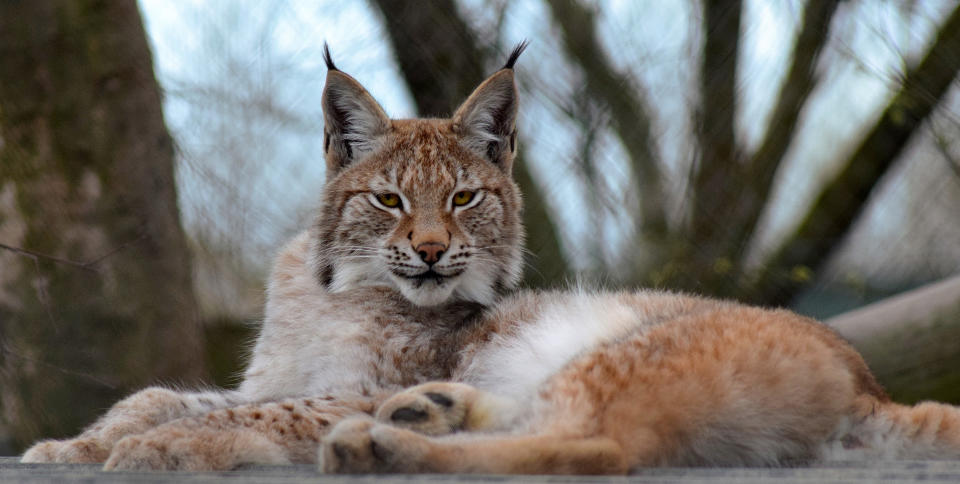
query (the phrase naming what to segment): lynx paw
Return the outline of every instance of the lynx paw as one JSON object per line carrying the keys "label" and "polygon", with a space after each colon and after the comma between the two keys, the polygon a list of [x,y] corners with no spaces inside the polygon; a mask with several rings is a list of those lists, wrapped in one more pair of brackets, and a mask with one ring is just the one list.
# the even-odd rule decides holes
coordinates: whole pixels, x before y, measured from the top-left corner
{"label": "lynx paw", "polygon": [[510,399],[489,394],[467,384],[443,382],[432,382],[413,387],[396,394],[381,405],[376,414],[376,418],[380,421],[428,435],[440,435],[449,434],[461,430],[476,431],[509,428],[518,414],[520,407]]}
{"label": "lynx paw", "polygon": [[481,422],[475,418],[483,413],[475,411],[482,392],[466,384],[439,382],[434,382],[416,386],[396,394],[381,405],[376,414],[377,420],[428,435],[440,435],[452,433],[464,429],[474,429],[482,426]]}
{"label": "lynx paw", "polygon": [[21,463],[100,463],[105,461],[109,455],[109,449],[98,440],[78,438],[64,441],[48,440],[35,444],[25,452],[21,458]]}
{"label": "lynx paw", "polygon": [[319,457],[321,470],[325,473],[409,473],[422,472],[431,470],[429,457],[431,442],[425,437],[410,431],[374,422],[366,418],[347,419],[337,425],[323,441]]}

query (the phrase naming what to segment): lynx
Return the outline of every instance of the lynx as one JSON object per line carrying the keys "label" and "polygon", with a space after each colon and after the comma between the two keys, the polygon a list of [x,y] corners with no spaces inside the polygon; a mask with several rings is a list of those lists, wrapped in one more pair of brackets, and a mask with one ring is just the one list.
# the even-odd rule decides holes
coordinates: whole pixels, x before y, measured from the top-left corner
{"label": "lynx", "polygon": [[336,69],[327,53],[328,75],[324,92],[326,183],[317,223],[282,249],[271,276],[264,324],[243,383],[237,392],[180,393],[153,388],[127,398],[75,440],[40,442],[23,457],[31,461],[104,461],[114,469],[227,469],[243,463],[319,462],[325,472],[447,472],[620,474],[648,465],[783,465],[835,458],[960,458],[960,410],[937,402],[905,407],[890,401],[855,350],[822,324],[789,312],[657,291],[607,292],[585,290],[513,292],[521,268],[520,198],[511,176],[516,147],[517,94],[512,68],[524,45],[513,51],[505,67],[483,82],[450,119],[391,120],[359,82]]}
{"label": "lynx", "polygon": [[[381,404],[374,417],[349,418],[339,422],[323,440],[319,464],[324,472],[434,472],[620,474],[645,466],[777,466],[832,459],[901,458],[960,458],[960,408],[932,402],[909,406],[892,403],[857,352],[825,325],[784,310],[771,310],[703,298],[652,291],[611,293],[576,290],[557,292],[522,292],[501,298],[475,323],[478,336],[461,347],[449,381],[431,382],[403,390]],[[464,144],[509,175],[515,144],[516,91],[511,70],[502,70],[485,81],[467,104],[484,95],[509,107],[491,110],[484,135]],[[460,188],[441,190],[456,206]],[[355,113],[357,120],[380,116],[375,111]],[[469,190],[476,197],[489,191],[482,187]],[[487,210],[481,205],[463,210]],[[402,198],[402,191],[388,195]]]}
{"label": "lynx", "polygon": [[521,50],[516,50],[502,70],[485,83],[449,119],[391,120],[357,81],[338,70],[325,49],[328,73],[323,95],[324,143],[327,179],[315,225],[289,242],[276,258],[268,286],[264,320],[241,385],[236,391],[179,392],[159,387],[146,389],[121,401],[75,439],[38,442],[21,457],[24,462],[105,462],[106,469],[229,469],[245,463],[315,463],[320,439],[333,423],[347,415],[372,412],[383,399],[401,389],[432,380],[449,379],[463,347],[484,334],[477,330],[483,309],[516,285],[521,273],[523,228],[520,223],[521,197],[509,174],[515,148],[515,98],[503,96],[513,91],[512,67]]}

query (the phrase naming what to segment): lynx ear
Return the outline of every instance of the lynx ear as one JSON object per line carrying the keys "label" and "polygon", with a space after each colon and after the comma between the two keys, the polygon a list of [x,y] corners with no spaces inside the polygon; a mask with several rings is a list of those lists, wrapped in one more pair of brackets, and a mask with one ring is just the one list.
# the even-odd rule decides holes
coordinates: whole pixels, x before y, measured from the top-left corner
{"label": "lynx ear", "polygon": [[326,81],[322,97],[322,104],[324,116],[324,150],[327,166],[328,177],[377,148],[382,137],[389,129],[390,121],[381,107],[359,82],[336,68],[325,44],[324,55],[328,70]]}
{"label": "lynx ear", "polygon": [[506,172],[510,172],[516,149],[516,122],[518,107],[517,91],[514,79],[513,64],[526,46],[525,42],[515,48],[504,68],[492,75],[480,85],[458,109],[453,117],[454,129],[461,137],[463,144],[480,156],[498,165]]}

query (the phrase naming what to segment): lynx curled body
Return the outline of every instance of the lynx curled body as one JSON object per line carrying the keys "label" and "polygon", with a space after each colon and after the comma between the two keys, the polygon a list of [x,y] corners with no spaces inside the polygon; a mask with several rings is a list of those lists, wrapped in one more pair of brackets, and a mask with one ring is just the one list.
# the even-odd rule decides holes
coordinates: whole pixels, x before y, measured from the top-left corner
{"label": "lynx curled body", "polygon": [[441,472],[619,474],[647,466],[783,466],[826,460],[877,459],[955,459],[960,457],[960,410],[953,406],[929,402],[911,407],[891,402],[854,349],[820,323],[783,310],[770,310],[668,293],[645,291],[630,293],[523,293],[503,300],[480,322],[488,335],[465,348],[451,383],[433,382],[406,389],[381,404],[376,421],[352,418],[340,423],[326,436],[320,463],[326,472]]}

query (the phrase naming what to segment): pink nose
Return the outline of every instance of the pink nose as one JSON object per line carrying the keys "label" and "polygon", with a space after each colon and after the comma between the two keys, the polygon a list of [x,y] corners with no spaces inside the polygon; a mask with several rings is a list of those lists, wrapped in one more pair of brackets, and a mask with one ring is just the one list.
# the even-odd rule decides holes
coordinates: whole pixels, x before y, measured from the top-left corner
{"label": "pink nose", "polygon": [[416,251],[422,260],[429,265],[432,265],[438,261],[443,255],[447,248],[447,246],[441,243],[435,242],[425,242],[427,243],[422,243],[415,248]]}

